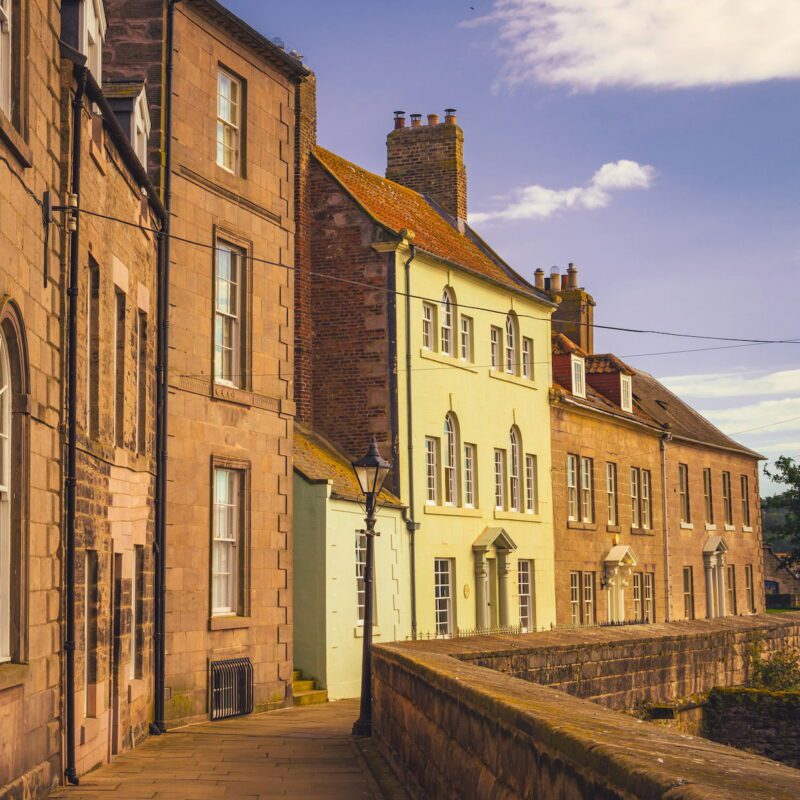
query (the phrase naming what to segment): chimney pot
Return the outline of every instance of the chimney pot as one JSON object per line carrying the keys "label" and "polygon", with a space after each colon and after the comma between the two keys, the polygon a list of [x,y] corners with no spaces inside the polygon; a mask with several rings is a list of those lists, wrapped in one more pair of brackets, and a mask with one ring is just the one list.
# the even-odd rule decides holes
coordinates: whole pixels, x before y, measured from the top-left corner
{"label": "chimney pot", "polygon": [[571,289],[578,289],[578,271],[573,263],[569,263],[568,270],[568,287]]}
{"label": "chimney pot", "polygon": [[428,122],[428,126],[435,126],[439,124],[439,118],[438,114],[428,114],[427,117]]}
{"label": "chimney pot", "polygon": [[557,292],[561,291],[561,276],[560,272],[555,268],[550,275],[550,292]]}
{"label": "chimney pot", "polygon": [[411,128],[421,127],[421,119],[422,115],[417,113],[410,115],[411,119]]}
{"label": "chimney pot", "polygon": [[394,111],[394,125],[395,129],[397,129],[405,127],[405,112],[401,110]]}
{"label": "chimney pot", "polygon": [[541,290],[545,290],[545,280],[544,273],[543,269],[537,268],[534,273],[535,281],[535,288]]}
{"label": "chimney pot", "polygon": [[445,111],[445,124],[457,124],[456,109],[452,108],[446,108]]}

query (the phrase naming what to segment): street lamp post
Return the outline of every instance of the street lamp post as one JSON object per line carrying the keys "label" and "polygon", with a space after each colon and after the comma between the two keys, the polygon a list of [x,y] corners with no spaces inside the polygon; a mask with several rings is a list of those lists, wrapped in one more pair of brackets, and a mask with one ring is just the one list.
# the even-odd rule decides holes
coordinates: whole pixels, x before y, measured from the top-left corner
{"label": "street lamp post", "polygon": [[381,457],[374,436],[366,455],[352,464],[362,492],[366,498],[366,560],[364,572],[364,627],[362,661],[362,675],[360,713],[359,719],[353,724],[353,734],[360,736],[371,736],[372,728],[371,655],[373,624],[373,593],[372,589],[373,577],[374,545],[377,500],[384,482],[391,468],[391,464]]}

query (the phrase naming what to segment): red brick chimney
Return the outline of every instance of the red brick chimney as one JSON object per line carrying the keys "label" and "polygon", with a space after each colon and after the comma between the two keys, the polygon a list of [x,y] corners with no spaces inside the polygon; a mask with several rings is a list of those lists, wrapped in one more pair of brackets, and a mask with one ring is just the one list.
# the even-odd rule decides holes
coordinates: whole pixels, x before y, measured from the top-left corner
{"label": "red brick chimney", "polygon": [[421,115],[411,114],[411,128],[396,124],[387,137],[387,178],[428,196],[456,219],[465,220],[467,216],[466,172],[463,157],[463,132],[458,125],[454,109],[445,109],[445,122],[440,123],[438,114],[428,114],[428,125],[421,125]]}
{"label": "red brick chimney", "polygon": [[548,287],[552,296],[560,301],[558,307],[552,316],[552,328],[554,333],[561,333],[589,354],[594,354],[593,329],[593,313],[595,302],[591,295],[578,285],[578,271],[574,264],[570,263],[566,276],[562,276],[556,267],[551,274]]}

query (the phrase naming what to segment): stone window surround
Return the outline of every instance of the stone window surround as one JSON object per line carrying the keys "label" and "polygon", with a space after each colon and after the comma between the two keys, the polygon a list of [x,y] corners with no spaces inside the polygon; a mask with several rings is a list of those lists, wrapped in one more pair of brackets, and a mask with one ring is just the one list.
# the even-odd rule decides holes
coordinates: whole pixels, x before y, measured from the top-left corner
{"label": "stone window surround", "polygon": [[32,152],[28,144],[29,80],[29,66],[27,57],[25,36],[21,33],[29,28],[29,0],[11,0],[12,4],[11,39],[12,43],[11,84],[12,112],[10,116],[0,109],[0,141],[11,154],[22,169],[30,168],[33,163]]}

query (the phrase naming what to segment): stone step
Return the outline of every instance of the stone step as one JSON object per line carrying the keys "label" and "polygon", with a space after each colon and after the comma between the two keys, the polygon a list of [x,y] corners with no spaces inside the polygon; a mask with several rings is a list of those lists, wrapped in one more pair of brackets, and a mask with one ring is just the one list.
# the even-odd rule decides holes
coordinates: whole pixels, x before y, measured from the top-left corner
{"label": "stone step", "polygon": [[301,680],[294,680],[292,684],[293,692],[296,696],[299,693],[317,689],[316,681],[312,679],[303,679]]}
{"label": "stone step", "polygon": [[295,682],[303,678],[303,674],[302,670],[293,670],[292,675],[292,681]]}
{"label": "stone step", "polygon": [[308,691],[302,691],[298,693],[294,693],[294,705],[299,706],[328,703],[327,690],[310,690]]}

